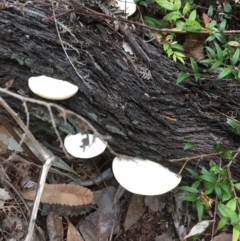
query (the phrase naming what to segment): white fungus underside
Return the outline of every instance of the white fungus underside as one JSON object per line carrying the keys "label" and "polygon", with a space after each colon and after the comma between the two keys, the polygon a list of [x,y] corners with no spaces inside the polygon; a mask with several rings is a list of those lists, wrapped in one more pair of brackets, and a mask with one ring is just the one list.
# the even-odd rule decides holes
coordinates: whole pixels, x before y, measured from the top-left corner
{"label": "white fungus underside", "polygon": [[34,93],[39,96],[47,99],[58,100],[63,100],[71,97],[76,94],[77,90],[78,92],[78,87],[66,81],[55,79],[50,77],[42,76],[36,76],[38,77],[33,77],[29,78],[28,83],[29,87],[33,93]]}
{"label": "white fungus underside", "polygon": [[117,0],[117,4],[115,6],[119,8],[119,10],[121,10],[125,12],[127,17],[128,17],[134,14],[136,10],[136,3],[133,1],[129,0],[123,1],[125,0]]}
{"label": "white fungus underside", "polygon": [[94,138],[94,135],[90,134],[88,134],[89,140],[89,145],[85,146],[84,148],[79,146],[83,146],[83,142],[82,142],[87,136],[86,134],[82,135],[80,132],[79,134],[73,135],[69,135],[65,138],[64,143],[64,145],[68,153],[77,158],[80,158],[85,159],[94,157],[100,155],[106,149],[107,143],[102,141],[102,140],[97,137]]}
{"label": "white fungus underside", "polygon": [[126,189],[131,192],[136,194],[147,195],[159,195],[167,192],[175,188],[179,184],[181,180],[181,176],[178,177],[175,173],[171,172],[170,170],[159,164],[148,160],[143,160],[138,158],[128,159],[119,159],[117,156],[113,161],[112,167],[114,175],[118,182]]}

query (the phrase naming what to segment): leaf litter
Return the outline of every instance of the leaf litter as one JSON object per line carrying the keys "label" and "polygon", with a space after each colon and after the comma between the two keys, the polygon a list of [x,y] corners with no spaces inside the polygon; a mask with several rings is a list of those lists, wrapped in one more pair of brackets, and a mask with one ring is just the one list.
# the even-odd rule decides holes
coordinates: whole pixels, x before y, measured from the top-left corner
{"label": "leaf litter", "polygon": [[[96,165],[89,169],[90,161],[83,164],[74,162],[70,168],[61,158],[62,165],[57,167],[73,174],[77,173],[76,180],[80,175],[83,182],[90,183],[90,189],[76,185],[66,184],[66,176],[61,177],[64,183],[60,184],[59,179],[59,174],[49,175],[49,183],[51,179],[52,184],[46,184],[47,189],[43,192],[41,210],[39,214],[39,218],[47,215],[46,222],[41,224],[41,228],[46,224],[50,241],[54,240],[99,241],[104,241],[111,240],[114,236],[117,241],[131,240],[131,236],[136,240],[146,241],[150,240],[163,241],[182,241],[189,231],[196,223],[186,205],[182,202],[175,200],[176,193],[175,192],[157,196],[144,196],[132,194],[126,191],[115,197],[117,185],[112,176],[106,177],[99,172],[86,174],[90,171],[96,170]],[[1,175],[12,179],[12,183],[18,182],[23,189],[20,193],[28,200],[34,200],[36,183],[40,170],[33,166],[23,154],[21,149],[17,149],[20,154],[14,153],[10,159],[18,171],[16,175],[14,169],[8,168],[8,176],[4,171]],[[18,215],[22,212],[14,202],[4,183],[0,190],[0,200],[1,202],[0,211],[8,215],[1,222],[3,231],[9,233],[10,237],[22,240],[27,230],[27,224],[22,215]],[[5,155],[12,152],[12,148],[18,146],[4,130],[4,134],[8,141],[0,142],[0,153]],[[34,234],[34,240],[47,240],[46,234],[40,227],[36,227]],[[227,234],[220,234],[212,241],[223,241]],[[89,176],[97,178],[97,182],[85,180]],[[102,180],[104,179],[106,184],[103,189]],[[16,226],[17,224],[20,229],[14,232]],[[31,208],[31,201],[26,201]],[[69,230],[64,234],[63,229]],[[97,157],[96,161],[102,158]],[[107,174],[110,171],[105,169]],[[110,185],[114,182],[114,186]],[[199,232],[199,227],[196,232]]]}

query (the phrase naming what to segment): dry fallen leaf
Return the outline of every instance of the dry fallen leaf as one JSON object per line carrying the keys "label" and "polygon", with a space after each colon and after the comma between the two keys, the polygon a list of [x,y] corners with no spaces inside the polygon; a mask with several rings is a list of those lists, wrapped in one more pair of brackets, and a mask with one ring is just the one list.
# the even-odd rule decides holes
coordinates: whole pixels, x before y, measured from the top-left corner
{"label": "dry fallen leaf", "polygon": [[202,221],[198,223],[194,226],[192,228],[190,231],[190,233],[183,238],[186,239],[192,236],[199,235],[204,232],[209,225],[210,224],[212,223],[212,220],[205,220],[203,221]]}
{"label": "dry fallen leaf", "polygon": [[[93,198],[93,193],[88,189],[77,185],[61,184],[45,184],[43,193],[41,199],[41,203],[57,204],[73,206],[84,205],[90,204]],[[36,193],[36,189],[24,189],[21,193],[21,194],[25,199],[30,200],[34,200]]]}
{"label": "dry fallen leaf", "polygon": [[205,27],[207,28],[209,24],[212,20],[204,11],[202,14],[202,19]]}
{"label": "dry fallen leaf", "polygon": [[105,241],[109,240],[109,237],[113,234],[114,230],[119,224],[118,212],[119,210],[118,205],[113,205],[113,198],[115,194],[116,190],[113,186],[108,186],[107,189],[100,190],[94,193],[94,200],[98,206],[98,210],[88,216],[82,221],[78,225],[83,238],[87,241]]}
{"label": "dry fallen leaf", "polygon": [[51,241],[62,241],[63,239],[63,228],[62,221],[60,217],[56,212],[53,211],[49,213],[46,220],[48,233],[49,239]]}
{"label": "dry fallen leaf", "polygon": [[160,201],[159,203],[160,199],[159,201],[159,196],[146,196],[144,200],[145,200],[145,205],[150,208],[152,212],[157,212],[159,209]]}
{"label": "dry fallen leaf", "polygon": [[131,198],[130,203],[125,219],[124,223],[124,227],[125,231],[127,230],[134,224],[139,220],[144,213],[146,209],[146,207],[144,201],[144,196],[135,194],[133,194]]}
{"label": "dry fallen leaf", "polygon": [[189,33],[185,35],[185,40],[183,46],[185,51],[189,53],[195,57],[198,60],[204,57],[203,48],[204,50],[204,36],[201,34]]}
{"label": "dry fallen leaf", "polygon": [[68,226],[67,237],[66,241],[84,241],[80,234],[70,221],[67,218]]}
{"label": "dry fallen leaf", "polygon": [[232,234],[229,234],[224,232],[219,234],[213,238],[213,241],[232,241]]}
{"label": "dry fallen leaf", "polygon": [[0,188],[0,208],[4,206],[6,200],[8,200],[12,199],[8,192],[3,188]]}

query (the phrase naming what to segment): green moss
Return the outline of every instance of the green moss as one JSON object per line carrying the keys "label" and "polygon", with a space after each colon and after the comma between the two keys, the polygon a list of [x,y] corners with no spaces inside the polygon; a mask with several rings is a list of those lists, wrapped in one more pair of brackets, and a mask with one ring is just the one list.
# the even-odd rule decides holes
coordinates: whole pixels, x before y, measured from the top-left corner
{"label": "green moss", "polygon": [[94,113],[89,112],[88,114],[87,112],[88,117],[97,122],[99,121],[98,116]]}
{"label": "green moss", "polygon": [[127,135],[122,132],[122,131],[115,127],[110,125],[106,125],[106,128],[113,133],[119,134],[123,136],[125,136]]}
{"label": "green moss", "polygon": [[14,53],[11,55],[11,59],[18,61],[18,62],[20,65],[24,65],[24,61],[25,59],[23,55],[21,54]]}

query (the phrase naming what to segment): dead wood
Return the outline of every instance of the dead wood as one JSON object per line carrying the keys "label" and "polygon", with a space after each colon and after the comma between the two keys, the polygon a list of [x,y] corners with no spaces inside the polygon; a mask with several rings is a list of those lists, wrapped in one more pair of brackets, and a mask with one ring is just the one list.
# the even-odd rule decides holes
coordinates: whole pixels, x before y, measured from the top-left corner
{"label": "dead wood", "polygon": [[[226,122],[226,117],[218,113],[214,109],[239,119],[239,100],[240,84],[232,80],[225,80],[216,82],[214,75],[204,74],[200,82],[196,82],[192,79],[180,85],[176,84],[177,74],[183,69],[187,70],[187,66],[176,64],[165,55],[160,44],[155,41],[145,42],[141,34],[145,30],[138,28],[134,29],[130,24],[122,22],[117,33],[112,30],[102,16],[87,15],[87,5],[81,6],[74,1],[66,0],[59,3],[55,10],[61,37],[67,52],[79,75],[76,72],[66,57],[61,45],[52,16],[51,1],[30,1],[24,6],[7,5],[0,10],[0,77],[0,84],[3,88],[8,80],[14,80],[11,91],[27,96],[37,98],[29,89],[27,83],[29,76],[45,75],[69,81],[77,85],[79,89],[77,95],[67,100],[56,103],[81,115],[91,122],[101,134],[113,136],[109,142],[113,149],[119,153],[146,158],[160,162],[167,166],[174,166],[177,171],[182,163],[168,163],[169,159],[209,153],[213,152],[213,144],[217,141],[221,141],[225,148],[234,149],[238,148],[240,144],[239,136]],[[50,128],[49,115],[46,109],[35,105],[28,105],[31,116],[31,130],[37,138],[44,138],[51,142],[57,141],[53,128]],[[67,127],[61,118],[56,116],[57,126],[63,137],[67,133],[77,131],[79,125],[73,120],[68,120]],[[22,103],[11,97],[1,94],[8,103],[24,119],[25,115]],[[128,42],[133,49],[134,57],[123,51],[122,46],[123,41]],[[196,144],[195,150],[184,153],[183,148],[184,144],[190,141]]]}

